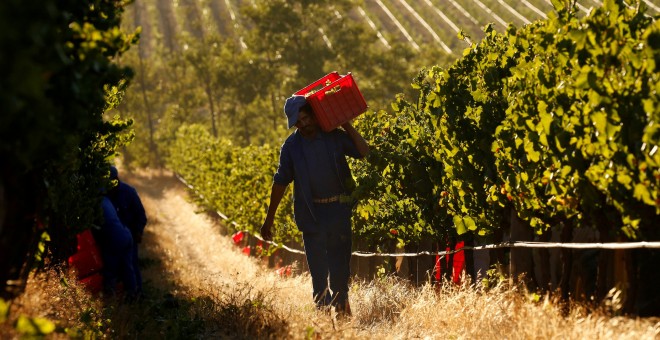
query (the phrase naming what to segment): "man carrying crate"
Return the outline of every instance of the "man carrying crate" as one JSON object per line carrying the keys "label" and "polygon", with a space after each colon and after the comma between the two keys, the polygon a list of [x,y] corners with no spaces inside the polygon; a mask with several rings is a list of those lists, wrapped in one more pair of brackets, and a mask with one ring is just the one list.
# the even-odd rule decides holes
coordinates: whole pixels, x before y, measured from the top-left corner
{"label": "man carrying crate", "polygon": [[[363,158],[370,152],[368,144],[349,122],[342,124],[342,129],[334,129],[328,132],[321,130],[311,107],[304,96],[294,95],[286,100],[284,108],[289,128],[295,125],[297,129],[286,140],[281,148],[278,169],[274,176],[267,215],[260,232],[265,240],[271,240],[273,223],[276,211],[288,184],[294,181],[294,215],[297,226],[302,233],[306,256],[312,279],[314,301],[319,309],[334,306],[339,316],[351,316],[348,295],[352,241],[351,219],[353,203],[350,199],[350,194],[354,185],[346,157]],[[330,283],[328,288],[328,276]]]}

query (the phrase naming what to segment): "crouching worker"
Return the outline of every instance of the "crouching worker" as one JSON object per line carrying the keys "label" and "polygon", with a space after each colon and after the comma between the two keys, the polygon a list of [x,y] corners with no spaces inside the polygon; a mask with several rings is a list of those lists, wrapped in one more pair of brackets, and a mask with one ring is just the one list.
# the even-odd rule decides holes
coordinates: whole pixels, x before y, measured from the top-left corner
{"label": "crouching worker", "polygon": [[117,167],[111,166],[110,171],[110,180],[117,180],[117,185],[108,191],[107,196],[111,201],[115,209],[120,222],[126,226],[130,230],[133,241],[132,246],[132,253],[133,267],[136,277],[137,293],[142,294],[142,277],[139,265],[138,247],[141,242],[143,233],[147,222],[147,217],[142,203],[136,189],[132,186],[119,179]]}
{"label": "crouching worker", "polygon": [[352,243],[351,219],[353,204],[349,196],[354,185],[346,157],[364,158],[369,152],[368,144],[350,123],[343,124],[341,129],[335,129],[329,132],[321,130],[311,107],[303,96],[292,96],[286,100],[284,108],[289,128],[295,125],[297,129],[287,138],[281,148],[278,169],[274,176],[267,215],[260,232],[266,240],[272,240],[272,227],[277,208],[289,183],[294,182],[294,215],[297,226],[302,233],[304,247],[313,285],[313,297],[318,309],[334,306],[339,316],[350,316],[351,312],[348,297]]}
{"label": "crouching worker", "polygon": [[104,293],[110,296],[115,296],[117,292],[117,286],[120,281],[123,285],[123,290],[127,298],[132,299],[137,294],[137,287],[136,278],[133,266],[132,249],[133,242],[131,233],[127,227],[122,224],[117,215],[116,211],[109,198],[103,196],[102,200],[103,220],[100,230],[96,231],[95,237],[100,247],[101,252],[104,265],[102,270],[103,278]]}

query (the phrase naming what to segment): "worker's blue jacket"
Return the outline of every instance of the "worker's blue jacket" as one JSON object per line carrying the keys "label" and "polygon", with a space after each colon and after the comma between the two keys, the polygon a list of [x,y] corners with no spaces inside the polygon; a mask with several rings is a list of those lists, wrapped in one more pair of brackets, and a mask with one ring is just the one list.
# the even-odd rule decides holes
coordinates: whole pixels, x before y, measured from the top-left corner
{"label": "worker's blue jacket", "polygon": [[[320,231],[318,216],[313,199],[311,184],[312,176],[317,176],[322,173],[335,175],[342,187],[342,194],[349,195],[354,187],[353,179],[346,159],[346,155],[355,158],[362,158],[355,145],[346,132],[342,130],[336,129],[329,132],[318,131],[318,136],[325,144],[328,158],[333,164],[307,164],[305,157],[305,153],[303,149],[303,137],[297,130],[288,137],[281,148],[279,164],[277,171],[274,176],[274,183],[286,186],[294,181],[294,192],[293,196],[295,221],[300,231],[304,232],[311,231]],[[326,166],[332,167],[331,171],[319,168]],[[336,193],[328,193],[333,195]]]}

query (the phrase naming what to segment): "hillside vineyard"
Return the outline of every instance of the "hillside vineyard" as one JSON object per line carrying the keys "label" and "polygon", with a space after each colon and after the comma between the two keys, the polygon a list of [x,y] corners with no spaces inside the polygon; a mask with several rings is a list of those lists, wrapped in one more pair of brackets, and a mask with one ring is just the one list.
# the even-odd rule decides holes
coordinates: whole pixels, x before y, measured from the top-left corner
{"label": "hillside vineyard", "polygon": [[[357,5],[347,13],[326,13],[343,19],[362,22],[373,30],[383,47],[388,48],[394,42],[406,42],[412,49],[419,50],[421,44],[433,44],[449,54],[458,55],[468,46],[466,42],[459,39],[458,34],[460,30],[473,39],[481,39],[483,35],[483,27],[489,23],[494,24],[496,31],[504,31],[508,23],[519,26],[541,19],[546,19],[548,13],[554,9],[550,0],[364,0],[361,5]],[[250,29],[240,11],[245,6],[255,6],[254,0],[137,0],[128,10],[127,23],[142,28],[140,47],[141,52],[148,54],[153,50],[155,44],[159,41],[169,50],[182,48],[177,42],[177,33],[186,32],[196,37],[212,34],[234,38],[241,47],[247,48],[243,38],[243,32]],[[581,0],[576,3],[581,14],[586,14],[594,7],[602,7],[602,0]],[[654,16],[660,14],[660,3],[656,0],[641,0],[648,8],[647,13]],[[331,48],[332,43],[320,28],[319,35]]]}

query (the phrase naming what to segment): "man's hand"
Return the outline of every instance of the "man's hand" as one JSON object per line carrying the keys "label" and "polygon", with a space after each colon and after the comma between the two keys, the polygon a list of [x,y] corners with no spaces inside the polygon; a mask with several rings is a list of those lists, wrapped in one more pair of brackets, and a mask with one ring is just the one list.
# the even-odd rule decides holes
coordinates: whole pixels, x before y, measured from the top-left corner
{"label": "man's hand", "polygon": [[273,183],[271,191],[270,202],[268,209],[266,218],[261,228],[260,232],[263,239],[267,241],[272,241],[272,231],[271,231],[277,209],[286,189],[286,186]]}
{"label": "man's hand", "polygon": [[271,241],[272,239],[272,233],[271,229],[272,225],[272,222],[269,223],[267,220],[262,226],[260,232],[263,239],[267,241]]}
{"label": "man's hand", "polygon": [[342,127],[347,133],[355,145],[359,153],[362,157],[366,157],[369,152],[369,147],[366,141],[356,129],[352,125],[350,121],[341,125]]}

